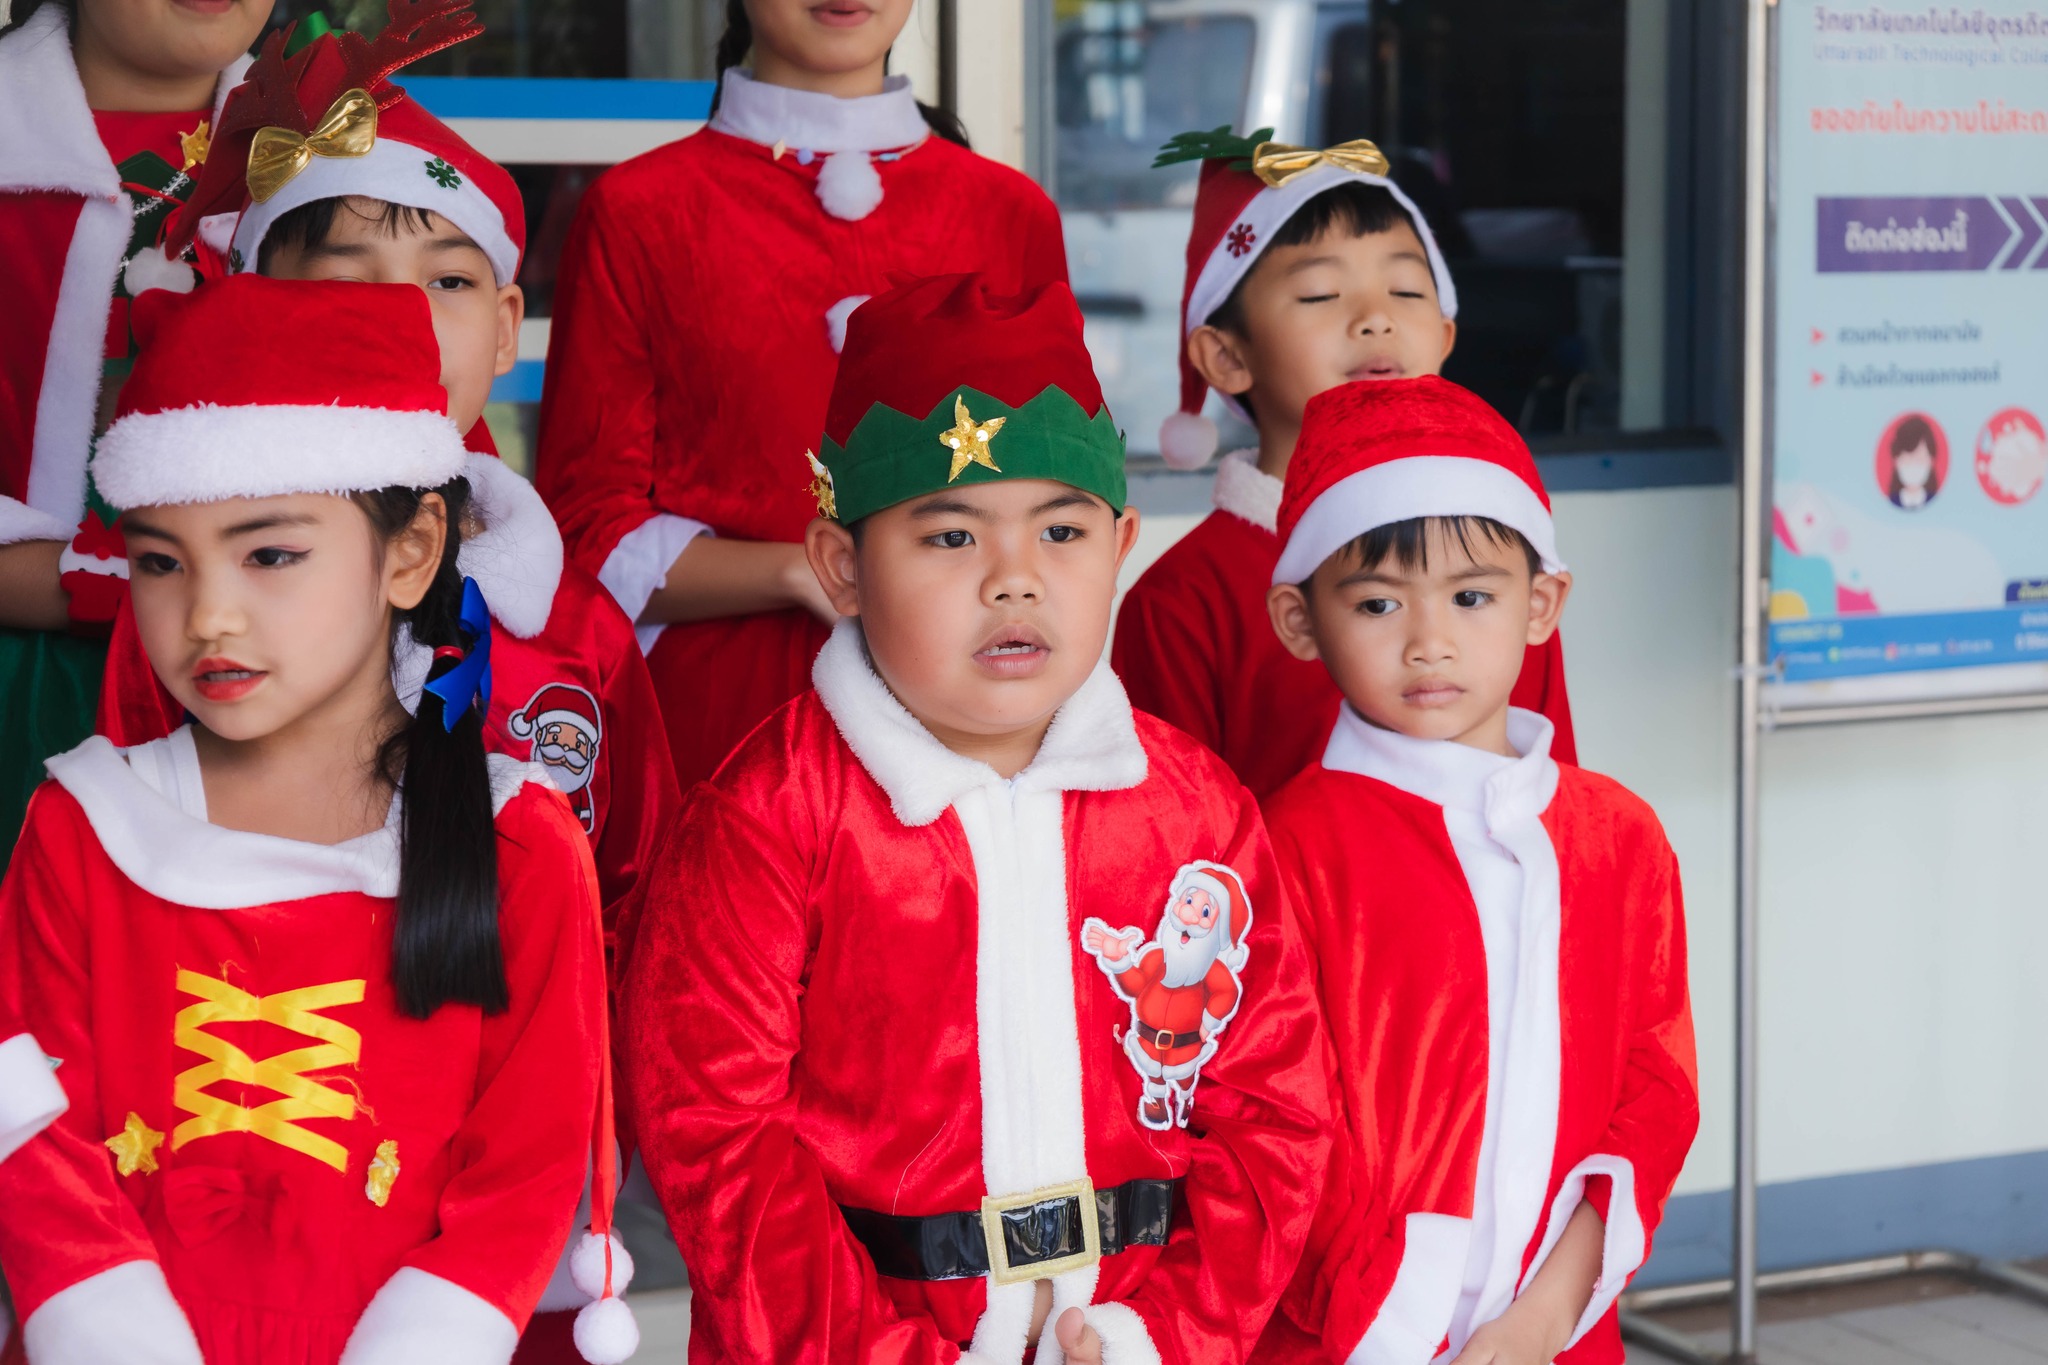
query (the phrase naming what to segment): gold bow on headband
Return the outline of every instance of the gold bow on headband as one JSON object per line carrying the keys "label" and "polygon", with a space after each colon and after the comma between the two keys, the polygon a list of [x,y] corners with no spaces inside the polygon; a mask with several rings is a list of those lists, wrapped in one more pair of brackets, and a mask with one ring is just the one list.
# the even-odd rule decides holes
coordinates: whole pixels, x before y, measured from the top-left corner
{"label": "gold bow on headband", "polygon": [[377,105],[365,90],[358,88],[345,92],[331,104],[317,126],[305,135],[277,125],[260,128],[251,145],[246,176],[251,196],[256,203],[266,202],[310,164],[312,157],[351,158],[367,155],[376,141]]}
{"label": "gold bow on headband", "polygon": [[1268,186],[1277,189],[1303,174],[1327,166],[1358,174],[1386,176],[1390,168],[1388,160],[1372,141],[1357,138],[1320,151],[1272,142],[1261,142],[1254,151],[1251,170]]}

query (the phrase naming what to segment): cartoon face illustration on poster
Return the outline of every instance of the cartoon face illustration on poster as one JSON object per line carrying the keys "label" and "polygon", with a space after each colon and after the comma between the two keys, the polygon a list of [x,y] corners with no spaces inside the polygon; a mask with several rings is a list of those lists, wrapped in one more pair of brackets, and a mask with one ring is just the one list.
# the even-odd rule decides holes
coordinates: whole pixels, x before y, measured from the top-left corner
{"label": "cartoon face illustration on poster", "polygon": [[548,683],[539,688],[507,722],[513,737],[531,741],[530,758],[543,766],[554,785],[568,796],[572,808],[587,833],[594,832],[595,816],[590,784],[597,764],[602,735],[598,704],[586,689],[565,683]]}
{"label": "cartoon face illustration on poster", "polygon": [[1903,510],[1916,511],[1928,505],[1941,490],[1948,477],[1949,451],[1946,435],[1937,422],[1925,413],[1908,412],[1888,424],[1877,449],[1877,479],[1889,502]]}
{"label": "cartoon face illustration on poster", "polygon": [[1221,1036],[1242,1002],[1241,974],[1247,962],[1252,910],[1240,877],[1226,865],[1197,860],[1178,870],[1155,932],[1149,941],[1140,927],[1114,928],[1092,916],[1082,926],[1082,946],[1095,960],[1118,995],[1130,1004],[1132,1027],[1123,1035],[1124,1051],[1141,1078],[1142,1091],[1137,1116],[1143,1126],[1160,1132],[1188,1124],[1200,1070],[1217,1052]]}

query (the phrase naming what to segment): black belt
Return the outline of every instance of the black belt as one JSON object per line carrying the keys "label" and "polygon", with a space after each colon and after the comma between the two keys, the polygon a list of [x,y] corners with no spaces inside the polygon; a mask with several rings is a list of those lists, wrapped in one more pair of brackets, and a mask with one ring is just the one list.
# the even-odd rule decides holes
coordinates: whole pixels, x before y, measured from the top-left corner
{"label": "black belt", "polygon": [[1137,1031],[1141,1040],[1163,1051],[1168,1051],[1193,1046],[1203,1041],[1201,1031],[1195,1030],[1176,1034],[1165,1030],[1141,1029]]}
{"label": "black belt", "polygon": [[[1175,1195],[1181,1180],[1139,1179],[1099,1192],[1086,1181],[1004,1199],[986,1199],[980,1211],[920,1216],[895,1215],[845,1206],[840,1208],[854,1237],[866,1248],[879,1274],[898,1279],[928,1281],[991,1277],[998,1283],[1050,1277],[1138,1245],[1165,1246],[1171,1230]],[[1092,1203],[1094,1217],[1084,1222],[1082,1212]]]}

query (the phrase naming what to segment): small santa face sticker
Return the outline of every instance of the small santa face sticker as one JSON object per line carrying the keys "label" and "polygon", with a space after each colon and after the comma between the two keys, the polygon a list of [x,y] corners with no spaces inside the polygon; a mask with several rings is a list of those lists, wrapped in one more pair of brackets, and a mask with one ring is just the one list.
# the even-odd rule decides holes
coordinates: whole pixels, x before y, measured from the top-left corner
{"label": "small santa face sticker", "polygon": [[599,755],[601,724],[597,702],[587,690],[571,684],[549,682],[537,690],[506,722],[514,738],[531,741],[529,758],[544,767],[552,783],[566,794],[586,833],[594,833],[595,817],[591,786]]}
{"label": "small santa face sticker", "polygon": [[1142,1090],[1137,1116],[1142,1125],[1160,1131],[1188,1124],[1200,1070],[1220,1047],[1220,1036],[1242,1001],[1241,973],[1246,965],[1252,909],[1238,874],[1225,865],[1200,860],[1182,867],[1175,876],[1157,928],[1149,941],[1139,927],[1114,928],[1092,916],[1083,925],[1082,946],[1095,960],[1119,996],[1130,1004],[1132,1027],[1122,1036],[1125,1054],[1140,1077]]}

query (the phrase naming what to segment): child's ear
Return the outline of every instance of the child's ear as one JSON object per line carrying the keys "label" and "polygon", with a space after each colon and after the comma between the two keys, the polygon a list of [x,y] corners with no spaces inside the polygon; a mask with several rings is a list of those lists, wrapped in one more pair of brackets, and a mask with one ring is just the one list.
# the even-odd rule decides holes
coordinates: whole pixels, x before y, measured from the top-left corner
{"label": "child's ear", "polygon": [[1444,318],[1443,323],[1444,334],[1442,349],[1439,359],[1439,368],[1450,357],[1455,345],[1457,334],[1457,325],[1454,319]]}
{"label": "child's ear", "polygon": [[1567,598],[1572,586],[1572,576],[1568,571],[1555,574],[1538,572],[1532,579],[1530,599],[1530,619],[1525,643],[1533,646],[1546,642],[1556,630]]}
{"label": "child's ear", "polygon": [[857,584],[857,555],[852,532],[836,521],[820,517],[812,520],[806,530],[804,541],[805,556],[827,598],[840,615],[850,617],[859,615]]}
{"label": "child's ear", "polygon": [[1320,657],[1308,604],[1302,587],[1294,584],[1277,584],[1269,589],[1267,601],[1271,624],[1282,645],[1293,657],[1306,662],[1317,661]]}
{"label": "child's ear", "polygon": [[1116,548],[1116,566],[1119,571],[1138,540],[1140,524],[1140,512],[1133,506],[1126,506],[1115,522]]}
{"label": "child's ear", "polygon": [[384,558],[385,592],[388,603],[398,610],[407,611],[417,607],[431,586],[439,570],[448,532],[446,504],[438,493],[425,495],[411,522],[387,546]]}
{"label": "child's ear", "polygon": [[510,372],[518,358],[518,345],[520,329],[524,318],[524,291],[516,284],[509,284],[498,289],[497,304],[497,331],[494,375],[502,376]]}
{"label": "child's ear", "polygon": [[1253,375],[1248,365],[1243,341],[1229,332],[1205,324],[1194,331],[1187,340],[1187,353],[1191,364],[1210,386],[1221,392],[1235,396],[1249,392],[1253,383]]}

